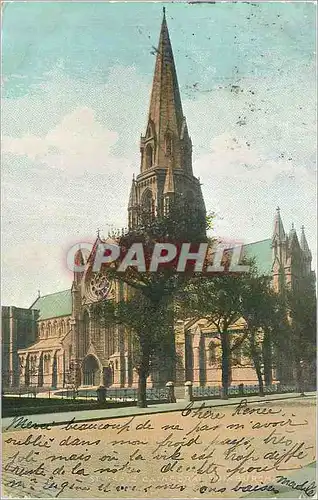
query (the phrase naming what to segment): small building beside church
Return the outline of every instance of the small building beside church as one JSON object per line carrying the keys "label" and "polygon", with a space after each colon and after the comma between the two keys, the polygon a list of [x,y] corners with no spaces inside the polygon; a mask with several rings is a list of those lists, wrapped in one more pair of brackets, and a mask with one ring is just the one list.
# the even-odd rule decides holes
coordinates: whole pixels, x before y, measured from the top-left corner
{"label": "small building beside church", "polygon": [[38,312],[34,309],[27,309],[23,308],[2,306],[1,328],[2,348],[2,387],[15,387],[19,385],[20,381],[20,371],[18,349],[26,349],[36,341],[37,335],[37,326]]}

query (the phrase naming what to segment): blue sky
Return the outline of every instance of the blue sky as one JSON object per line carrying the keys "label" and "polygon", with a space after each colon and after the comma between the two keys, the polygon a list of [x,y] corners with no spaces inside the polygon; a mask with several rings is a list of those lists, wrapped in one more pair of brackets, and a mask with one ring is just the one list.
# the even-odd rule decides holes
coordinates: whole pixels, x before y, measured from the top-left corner
{"label": "blue sky", "polygon": [[[2,300],[4,304],[29,307],[40,289],[42,294],[69,288],[72,277],[65,264],[66,250],[76,242],[94,240],[98,226],[106,236],[110,226],[121,227],[126,225],[126,210],[132,174],[139,170],[139,139],[145,128],[155,59],[151,47],[157,45],[162,15],[162,3],[24,2],[6,4],[3,20],[3,99],[2,190],[3,224]],[[167,4],[167,20],[173,47],[184,111],[193,143],[194,171],[201,180],[207,209],[217,212],[215,231],[217,235],[249,242],[271,237],[275,207],[280,206],[286,232],[293,221],[297,230],[304,223],[308,240],[316,260],[316,167],[315,26],[316,4],[309,3],[291,3],[186,5],[179,3]]]}

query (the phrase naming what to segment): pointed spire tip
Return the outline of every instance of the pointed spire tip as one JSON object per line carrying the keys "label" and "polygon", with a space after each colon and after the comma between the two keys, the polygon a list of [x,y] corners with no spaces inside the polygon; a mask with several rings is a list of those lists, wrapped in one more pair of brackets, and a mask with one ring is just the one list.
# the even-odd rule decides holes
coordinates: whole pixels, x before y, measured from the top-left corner
{"label": "pointed spire tip", "polygon": [[312,255],[306,238],[304,229],[305,229],[303,224],[301,227],[301,231],[300,246],[304,253],[305,253],[305,257],[309,260],[313,259],[312,258]]}
{"label": "pointed spire tip", "polygon": [[284,241],[286,236],[281,218],[280,209],[279,205],[276,209],[276,213],[274,221],[274,227],[273,240],[276,236],[280,241]]}

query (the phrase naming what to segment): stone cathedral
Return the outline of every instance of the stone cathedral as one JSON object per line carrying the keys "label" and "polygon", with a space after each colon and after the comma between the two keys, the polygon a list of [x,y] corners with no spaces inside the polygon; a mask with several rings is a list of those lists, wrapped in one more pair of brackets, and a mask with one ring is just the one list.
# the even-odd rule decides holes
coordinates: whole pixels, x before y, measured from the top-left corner
{"label": "stone cathedral", "polygon": [[[92,272],[92,259],[84,260],[80,250],[77,255],[78,262],[85,266],[83,273],[76,273],[70,289],[37,298],[28,310],[11,307],[3,307],[3,381],[5,386],[31,386],[59,388],[75,383],[81,386],[131,387],[137,385],[137,376],[132,365],[132,345],[130,337],[123,328],[116,326],[105,328],[94,322],[90,312],[90,305],[104,296],[122,298],[126,292],[123,284],[108,282],[104,275]],[[132,182],[128,206],[128,224],[131,229],[137,222],[140,207],[159,213],[165,210],[176,193],[182,193],[188,204],[198,211],[198,227],[205,221],[205,207],[199,179],[194,176],[192,166],[192,144],[182,106],[173,54],[166,21],[164,14],[162,23],[154,73],[147,126],[140,142],[140,173]],[[260,272],[272,276],[274,289],[278,290],[282,286],[280,277],[284,275],[284,282],[293,284],[304,276],[314,274],[311,270],[311,253],[302,227],[300,241],[294,228],[286,235],[279,209],[276,210],[272,235],[267,239],[244,246],[244,255],[255,257]],[[175,371],[176,382],[182,384],[187,380],[192,380],[195,385],[221,385],[221,367],[219,355],[219,341],[213,328],[204,321],[188,321],[175,324],[175,343],[179,361]],[[232,361],[232,384],[244,383],[250,385],[258,382],[251,362],[238,351]],[[149,377],[149,385],[164,383],[164,379],[158,379],[155,373]],[[244,324],[239,321],[232,328],[234,334],[242,330]],[[98,235],[92,251],[104,240]],[[280,374],[273,370],[273,380],[278,379]]]}

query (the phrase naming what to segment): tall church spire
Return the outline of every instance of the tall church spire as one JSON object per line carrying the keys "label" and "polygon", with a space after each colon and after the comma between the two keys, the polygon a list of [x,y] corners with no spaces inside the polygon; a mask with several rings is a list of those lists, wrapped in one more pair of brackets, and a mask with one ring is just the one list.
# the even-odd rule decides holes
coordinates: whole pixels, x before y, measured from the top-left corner
{"label": "tall church spire", "polygon": [[173,168],[182,168],[192,174],[192,164],[191,159],[192,149],[191,140],[188,133],[183,113],[177,75],[168,28],[164,10],[160,34],[158,47],[154,52],[156,55],[156,59],[149,110],[147,130],[145,136],[141,138],[141,148],[142,156],[141,173],[151,168],[168,168],[169,158],[173,159]]}
{"label": "tall church spire", "polygon": [[159,215],[165,213],[171,200],[175,198],[182,199],[192,210],[198,214],[198,225],[205,234],[205,219],[206,211],[199,181],[193,174],[192,165],[192,144],[185,118],[183,114],[175,64],[172,49],[166,18],[164,10],[158,46],[153,52],[156,58],[146,131],[141,137],[140,145],[141,159],[140,171],[133,183],[128,210],[130,227],[135,227],[140,219],[140,214],[150,211],[153,214]]}
{"label": "tall church spire", "polygon": [[[149,111],[149,118],[154,124],[158,136],[159,134],[161,125],[165,129],[168,124],[174,132],[180,135],[181,128],[183,120],[183,113],[176,71],[172,49],[164,10],[158,47],[156,51],[156,60]],[[164,118],[164,123],[160,123],[162,118]]]}

